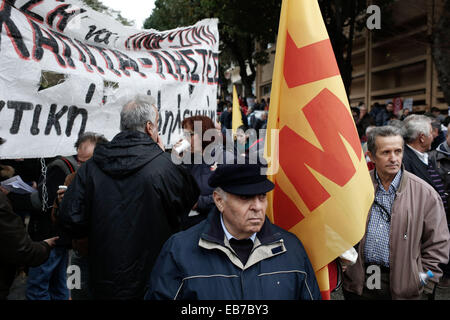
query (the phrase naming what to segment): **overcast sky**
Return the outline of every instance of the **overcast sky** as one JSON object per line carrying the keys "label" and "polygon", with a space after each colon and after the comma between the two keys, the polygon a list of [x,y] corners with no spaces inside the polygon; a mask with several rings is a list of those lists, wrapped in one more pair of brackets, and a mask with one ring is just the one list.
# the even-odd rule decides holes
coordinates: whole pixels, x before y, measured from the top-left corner
{"label": "overcast sky", "polygon": [[153,9],[155,0],[100,0],[103,4],[112,9],[120,11],[123,17],[129,20],[135,20],[135,28],[141,29],[146,18],[150,16]]}

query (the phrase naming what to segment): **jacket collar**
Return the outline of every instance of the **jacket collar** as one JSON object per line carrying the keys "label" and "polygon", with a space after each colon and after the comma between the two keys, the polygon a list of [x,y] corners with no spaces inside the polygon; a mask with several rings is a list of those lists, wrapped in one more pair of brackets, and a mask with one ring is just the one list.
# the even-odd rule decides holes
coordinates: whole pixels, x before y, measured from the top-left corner
{"label": "jacket collar", "polygon": [[224,233],[223,229],[220,223],[220,213],[215,207],[210,213],[207,219],[200,238],[198,245],[203,248],[209,250],[219,250],[223,252],[234,265],[243,270],[247,269],[263,260],[285,253],[287,250],[281,237],[281,233],[275,232],[270,222],[267,217],[263,226],[257,234],[253,247],[248,260],[244,266],[232,248]]}
{"label": "jacket collar", "polygon": [[[405,175],[407,175],[407,171],[406,171],[404,166],[402,163],[401,168],[402,173],[399,186],[396,193],[398,194],[403,192],[405,189],[407,181],[406,180]],[[376,169],[374,169],[370,171],[370,174],[374,188],[375,191],[379,183],[375,177],[375,173]]]}
{"label": "jacket collar", "polygon": [[[224,240],[225,236],[220,220],[220,213],[216,206],[210,212],[208,216],[207,221],[204,227],[202,233],[200,237],[208,241],[217,243],[221,245],[225,245]],[[256,236],[262,245],[274,242],[281,239],[281,233],[273,231],[270,221],[266,215],[265,221],[260,231],[256,235]]]}

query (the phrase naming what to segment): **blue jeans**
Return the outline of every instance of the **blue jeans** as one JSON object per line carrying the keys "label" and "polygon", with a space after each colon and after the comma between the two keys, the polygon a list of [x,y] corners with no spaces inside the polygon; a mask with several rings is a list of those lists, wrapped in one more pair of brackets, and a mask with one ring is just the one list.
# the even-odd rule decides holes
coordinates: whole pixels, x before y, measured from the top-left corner
{"label": "blue jeans", "polygon": [[45,263],[37,267],[29,268],[27,284],[26,296],[28,300],[69,300],[69,292],[66,281],[67,277],[68,251],[65,247],[56,247],[51,250],[49,258]]}

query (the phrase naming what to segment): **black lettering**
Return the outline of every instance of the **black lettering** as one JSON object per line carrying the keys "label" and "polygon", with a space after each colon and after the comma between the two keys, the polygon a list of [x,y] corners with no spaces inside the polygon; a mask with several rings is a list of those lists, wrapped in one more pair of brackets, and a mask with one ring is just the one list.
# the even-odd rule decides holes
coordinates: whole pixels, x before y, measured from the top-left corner
{"label": "black lettering", "polygon": [[93,48],[97,50],[103,58],[108,69],[118,76],[121,77],[121,73],[117,70],[114,67],[114,65],[112,61],[108,55],[107,56],[106,49],[96,46],[90,46]]}
{"label": "black lettering", "polygon": [[97,66],[97,64],[96,60],[94,56],[87,46],[80,41],[76,39],[75,40],[80,47],[86,52],[90,60],[90,65],[91,65],[95,66],[99,73],[104,74],[104,70],[100,67]]}
{"label": "black lettering", "polygon": [[0,112],[1,112],[5,105],[5,102],[1,100],[0,101]]}
{"label": "black lettering", "polygon": [[[113,34],[117,36],[117,33],[114,33],[104,28],[99,30],[96,30],[98,26],[92,25],[88,27],[90,30],[85,37],[85,40],[89,40],[91,37],[95,36],[94,38],[94,42],[98,43],[102,43],[102,42],[108,45],[110,40],[110,38]],[[100,37],[103,35],[103,38]]]}
{"label": "black lettering", "polygon": [[7,104],[7,108],[12,109],[14,109],[14,117],[12,125],[10,129],[10,133],[13,134],[17,134],[19,130],[21,122],[23,115],[23,111],[32,110],[33,108],[33,104],[29,102],[17,101],[8,101]]}
{"label": "black lettering", "polygon": [[162,122],[161,113],[160,115],[161,105],[161,92],[162,91],[158,90],[157,97],[157,105],[159,116],[158,124],[158,128],[161,128]]}
{"label": "black lettering", "polygon": [[[173,124],[174,120],[173,112],[171,111],[165,111],[165,121],[162,132],[164,135],[167,131],[167,128],[169,120],[171,121],[171,122],[169,126],[169,134],[170,136],[170,131]],[[169,139],[168,141],[170,141]]]}
{"label": "black lettering", "polygon": [[169,52],[165,51],[163,51],[173,62],[175,66],[177,74],[179,75],[181,81],[185,80],[184,79],[184,76],[182,75],[181,68],[182,66],[185,70],[186,76],[186,80],[189,81],[189,78],[190,68],[186,61],[183,57],[179,52],[175,51],[174,52],[178,57],[178,59],[174,58]]}
{"label": "black lettering", "polygon": [[189,49],[185,50],[180,50],[179,52],[188,60],[193,64],[195,65],[190,73],[190,77],[191,81],[192,82],[196,83],[199,82],[199,76],[196,72],[198,64],[195,59],[194,59],[188,56],[193,55],[195,55],[194,54],[193,50]]}
{"label": "black lettering", "polygon": [[[37,24],[33,21],[30,21],[32,27],[34,31],[34,44],[33,57],[36,61],[40,61],[42,59],[44,52],[44,48],[50,50],[54,54],[57,61],[60,66],[65,68],[66,66],[65,62],[59,54],[59,48],[58,44],[56,40],[50,33],[43,29]],[[44,37],[42,30],[44,31],[48,37]]]}
{"label": "black lettering", "polygon": [[56,104],[52,104],[49,112],[47,124],[45,130],[45,135],[49,135],[53,126],[55,127],[56,132],[58,136],[61,135],[61,126],[59,122],[59,119],[67,112],[68,108],[67,106],[63,106],[61,110],[57,113],[56,112],[57,106]]}
{"label": "black lettering", "polygon": [[38,125],[42,108],[42,106],[38,104],[35,106],[33,118],[32,125],[30,129],[30,133],[33,135],[38,135],[40,131],[38,127]]}
{"label": "black lettering", "polygon": [[199,42],[197,37],[198,35],[197,31],[198,32],[196,27],[194,27],[190,29],[190,32],[187,32],[186,39],[190,33],[191,34],[192,40],[192,45],[201,45],[201,42]]}
{"label": "black lettering", "polygon": [[[96,87],[94,83],[91,83],[88,89],[88,91],[85,99],[85,103],[88,104],[90,103],[95,92]],[[69,112],[70,114],[70,109]]]}
{"label": "black lettering", "polygon": [[56,18],[60,18],[58,23],[57,23],[56,27],[58,31],[63,32],[66,27],[69,20],[73,17],[79,14],[86,12],[86,10],[81,8],[73,9],[74,10],[69,10],[67,9],[73,5],[70,4],[66,4],[59,6],[52,11],[47,14],[46,20],[47,24],[51,27],[53,27],[53,23],[55,19]]}
{"label": "black lettering", "polygon": [[213,59],[215,68],[214,75],[214,83],[217,84],[219,83],[219,53],[213,53]]}
{"label": "black lettering", "polygon": [[40,4],[45,0],[31,0],[24,4],[20,9],[21,11],[30,17],[41,23],[45,22],[44,21],[44,18],[36,13],[31,11],[31,9]]}
{"label": "black lettering", "polygon": [[211,40],[211,45],[212,45],[217,42],[215,35],[210,31],[210,27],[209,25],[203,30],[207,30],[205,32],[205,36]]}
{"label": "black lettering", "polygon": [[206,56],[208,55],[208,51],[204,49],[196,49],[195,52],[196,52],[202,56],[203,65],[202,72],[202,82],[204,82],[205,78],[205,70],[207,62],[206,61]]}
{"label": "black lettering", "polygon": [[210,62],[212,61],[210,60],[214,61],[214,59],[211,59],[212,55],[212,51],[209,51],[209,56],[207,64],[207,69],[206,73],[207,81],[208,84],[214,84],[214,75],[213,73],[213,77],[209,77],[209,75],[212,71],[212,68]]}
{"label": "black lettering", "polygon": [[137,60],[140,62],[143,68],[150,68],[152,67],[152,63],[151,59],[147,58],[138,58]]}
{"label": "black lettering", "polygon": [[68,137],[70,137],[74,122],[77,116],[80,115],[82,116],[82,121],[80,129],[78,135],[82,135],[85,131],[86,125],[88,118],[88,114],[86,109],[75,107],[77,106],[71,106],[69,109],[67,120],[66,135]]}
{"label": "black lettering", "polygon": [[130,72],[127,70],[129,69],[134,71],[143,77],[146,78],[145,74],[140,72],[139,67],[136,61],[129,57],[125,54],[117,50],[111,50],[118,60],[119,62],[119,67],[120,69],[125,75],[130,76]]}
{"label": "black lettering", "polygon": [[5,30],[13,45],[18,55],[23,59],[29,59],[30,55],[26,47],[22,36],[18,28],[15,24],[11,17],[11,6],[5,1],[3,1],[3,5],[0,8],[0,47],[1,45],[1,37],[3,25],[5,26]]}
{"label": "black lettering", "polygon": [[70,47],[70,46],[63,40],[68,38],[62,34],[58,32],[53,30],[49,30],[55,37],[63,43],[63,56],[65,59],[67,63],[71,68],[75,68],[74,62],[73,61],[71,57],[72,53]]}
{"label": "black lettering", "polygon": [[158,52],[150,52],[150,54],[154,57],[155,57],[157,64],[157,68],[156,73],[159,74],[162,79],[166,79],[166,78],[163,72],[162,63],[163,62],[165,63],[168,73],[174,77],[174,79],[178,80],[178,78],[176,74],[174,74],[172,67],[170,64],[170,62]]}
{"label": "black lettering", "polygon": [[181,110],[180,112],[181,104],[181,96],[182,95],[178,94],[177,99],[177,116],[175,117],[175,121],[170,131],[169,130],[168,141],[170,141],[171,133],[173,133],[174,132],[176,128],[181,128]]}
{"label": "black lettering", "polygon": [[[192,28],[192,27],[185,29],[183,33],[180,34],[180,43],[182,47],[190,46],[194,45],[189,41],[189,33],[191,32]],[[186,40],[186,45],[184,44],[183,39],[183,34],[184,36],[184,40]]]}

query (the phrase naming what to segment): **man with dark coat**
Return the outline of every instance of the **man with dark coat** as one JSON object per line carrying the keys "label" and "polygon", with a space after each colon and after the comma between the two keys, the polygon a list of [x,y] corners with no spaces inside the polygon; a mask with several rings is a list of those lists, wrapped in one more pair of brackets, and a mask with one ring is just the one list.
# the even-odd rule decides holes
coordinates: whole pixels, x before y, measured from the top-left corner
{"label": "man with dark coat", "polygon": [[[448,203],[450,199],[450,133],[447,129],[446,140],[440,144],[437,148],[429,153],[430,161],[435,167],[437,172],[440,176],[444,184],[445,189],[445,193]],[[439,283],[437,287],[446,288],[450,288],[450,264],[440,265],[443,270],[443,277]],[[448,224],[450,221],[450,211],[447,205],[446,215]]]}
{"label": "man with dark coat", "polygon": [[21,194],[7,191],[1,188],[2,192],[6,193],[10,201],[15,212],[30,212],[30,218],[28,226],[28,231],[32,240],[38,241],[57,236],[59,237],[55,248],[51,251],[49,259],[44,263],[36,267],[30,268],[28,272],[26,296],[28,300],[68,300],[70,295],[67,286],[67,268],[69,256],[68,255],[71,244],[71,239],[59,229],[53,220],[52,213],[52,205],[56,198],[59,186],[63,184],[67,175],[73,172],[83,163],[91,157],[97,141],[102,136],[91,132],[86,132],[79,136],[74,146],[77,152],[75,156],[61,157],[57,157],[51,161],[46,167],[46,173],[42,174],[39,180],[38,191],[30,194]]}
{"label": "man with dark coat", "polygon": [[152,272],[146,299],[203,300],[262,300],[267,299],[280,300],[320,300],[321,296],[312,266],[303,245],[295,235],[271,223],[266,216],[267,202],[266,193],[273,189],[274,185],[261,171],[262,167],[257,164],[220,165],[209,179],[209,185],[215,189],[213,195],[215,207],[210,213],[207,219],[185,231],[175,234],[165,244]]}
{"label": "man with dark coat", "polygon": [[53,238],[38,242],[33,242],[30,238],[20,217],[14,213],[6,196],[0,192],[0,282],[0,300],[5,300],[8,295],[10,287],[14,279],[16,271],[16,267],[20,265],[37,266],[45,262],[49,256],[51,248],[55,246],[55,242],[57,238]]}
{"label": "man with dark coat", "polygon": [[431,120],[429,117],[422,115],[412,115],[404,120],[403,134],[405,142],[405,148],[403,158],[403,163],[406,170],[414,174],[429,184],[438,192],[442,199],[446,211],[448,206],[443,182],[436,170],[433,163],[429,159],[428,151],[430,150],[433,139]]}
{"label": "man with dark coat", "polygon": [[111,142],[97,147],[92,158],[85,163],[77,172],[75,179],[68,188],[61,203],[59,219],[61,226],[75,239],[89,238],[88,250],[90,287],[94,299],[143,299],[150,272],[163,244],[171,235],[179,230],[180,217],[187,214],[198,199],[199,189],[194,179],[186,169],[173,163],[169,154],[165,153],[158,131],[158,112],[153,98],[149,96],[137,96],[121,109],[121,132],[115,136]]}

